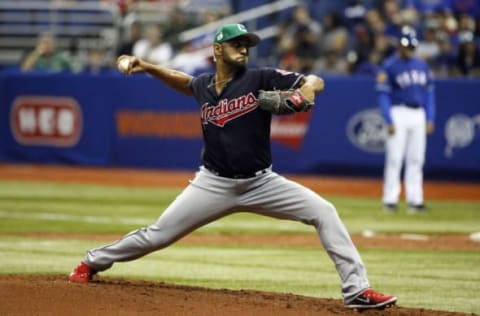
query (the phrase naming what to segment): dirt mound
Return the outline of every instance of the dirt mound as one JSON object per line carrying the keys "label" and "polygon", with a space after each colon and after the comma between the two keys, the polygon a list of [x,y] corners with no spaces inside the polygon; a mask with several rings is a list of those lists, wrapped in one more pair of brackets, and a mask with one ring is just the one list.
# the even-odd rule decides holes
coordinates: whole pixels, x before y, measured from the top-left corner
{"label": "dirt mound", "polygon": [[[162,283],[104,278],[88,284],[70,284],[66,276],[6,275],[0,277],[0,315],[9,315],[134,315],[240,315],[244,316],[253,315],[271,316],[292,315],[319,315],[326,316],[353,315],[358,314],[343,307],[341,300],[315,298],[296,295],[244,290],[238,291],[174,285]],[[466,315],[461,313],[443,312],[421,309],[404,308],[398,305],[383,311],[365,311],[361,315],[394,315],[411,316],[420,315],[424,316],[437,315]]]}

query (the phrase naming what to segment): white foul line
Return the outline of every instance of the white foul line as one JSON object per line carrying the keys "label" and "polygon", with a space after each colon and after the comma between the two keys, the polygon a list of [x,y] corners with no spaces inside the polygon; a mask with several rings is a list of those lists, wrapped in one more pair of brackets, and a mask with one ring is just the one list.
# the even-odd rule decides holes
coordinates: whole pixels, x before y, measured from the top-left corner
{"label": "white foul line", "polygon": [[0,218],[21,219],[35,219],[39,220],[60,221],[82,222],[98,224],[123,224],[127,225],[131,224],[140,225],[146,225],[150,224],[155,221],[144,218],[118,217],[86,216],[74,215],[65,214],[51,213],[23,213],[4,211],[0,211]]}

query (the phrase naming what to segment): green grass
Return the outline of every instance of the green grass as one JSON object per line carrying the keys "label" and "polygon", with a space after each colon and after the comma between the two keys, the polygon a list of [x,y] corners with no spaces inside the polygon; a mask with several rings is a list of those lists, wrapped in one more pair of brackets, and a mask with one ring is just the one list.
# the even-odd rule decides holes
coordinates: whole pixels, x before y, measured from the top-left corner
{"label": "green grass", "polygon": [[[43,239],[14,236],[5,233],[40,232],[77,233],[124,233],[153,222],[181,190],[175,189],[111,187],[103,186],[5,181],[0,182],[0,274],[17,273],[67,274],[82,257],[87,249],[105,244],[99,241]],[[340,298],[340,283],[331,261],[321,247],[221,246],[196,246],[177,244],[133,262],[117,264],[103,275],[127,277],[217,288],[252,289],[293,293],[310,296]],[[399,295],[399,306],[479,313],[478,294],[480,290],[480,253],[473,251],[441,251],[384,249],[359,249],[366,264],[372,286]],[[410,216],[402,212],[394,215],[382,214],[380,200],[323,196],[335,204],[350,233],[358,233],[366,229],[381,233],[416,233],[420,234],[467,233],[480,231],[480,203],[455,201],[429,201],[432,212],[419,216]],[[255,215],[241,213],[223,219],[198,230],[195,234],[271,234],[314,233],[311,227],[295,222],[281,221]]]}

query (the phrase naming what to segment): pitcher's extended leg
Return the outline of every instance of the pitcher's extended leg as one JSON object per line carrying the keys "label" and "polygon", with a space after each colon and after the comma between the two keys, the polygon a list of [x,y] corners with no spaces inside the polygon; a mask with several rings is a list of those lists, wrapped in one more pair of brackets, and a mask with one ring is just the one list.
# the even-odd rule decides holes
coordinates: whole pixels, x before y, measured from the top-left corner
{"label": "pitcher's extended leg", "polygon": [[273,217],[300,221],[314,226],[325,249],[334,262],[342,282],[342,293],[345,299],[349,299],[369,287],[364,265],[344,225],[341,221],[334,206],[311,190],[276,174],[272,173],[269,177],[269,181],[259,187],[246,191],[241,200],[243,205],[253,212]]}
{"label": "pitcher's extended leg", "polygon": [[235,200],[226,189],[221,189],[223,185],[218,185],[209,182],[210,180],[204,172],[200,171],[193,182],[186,188],[164,212],[159,218],[155,224],[134,231],[112,244],[88,251],[83,261],[90,267],[96,271],[102,271],[111,267],[115,262],[130,261],[166,247],[195,229],[228,214]]}

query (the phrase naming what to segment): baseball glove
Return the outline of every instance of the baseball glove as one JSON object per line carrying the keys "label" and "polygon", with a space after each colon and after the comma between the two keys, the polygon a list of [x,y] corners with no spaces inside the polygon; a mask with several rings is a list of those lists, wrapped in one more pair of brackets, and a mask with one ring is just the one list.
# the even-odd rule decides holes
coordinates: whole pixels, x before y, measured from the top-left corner
{"label": "baseball glove", "polygon": [[271,91],[259,90],[259,95],[257,101],[258,106],[263,109],[270,112],[275,114],[282,115],[300,112],[305,112],[310,110],[314,104],[314,103],[306,99],[305,97],[299,89],[291,89],[289,90],[277,90]]}

